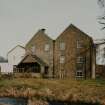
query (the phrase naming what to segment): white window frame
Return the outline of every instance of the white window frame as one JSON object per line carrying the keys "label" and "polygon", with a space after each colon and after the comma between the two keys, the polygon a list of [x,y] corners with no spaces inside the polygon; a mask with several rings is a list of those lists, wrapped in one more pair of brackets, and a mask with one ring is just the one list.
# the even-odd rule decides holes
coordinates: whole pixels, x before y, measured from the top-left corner
{"label": "white window frame", "polygon": [[[76,73],[76,77],[80,78],[84,77],[84,74],[82,70],[77,70]],[[81,72],[82,75],[80,75]],[[79,74],[79,75],[78,76],[78,74]]]}
{"label": "white window frame", "polygon": [[65,56],[60,56],[60,64],[64,64],[65,62]]}
{"label": "white window frame", "polygon": [[[84,63],[85,60],[84,57],[80,56],[78,57],[77,58],[77,63]],[[81,59],[82,59],[82,60],[81,61]]]}
{"label": "white window frame", "polygon": [[65,50],[66,46],[65,42],[60,42],[60,50]]}
{"label": "white window frame", "polygon": [[35,54],[36,46],[34,45],[32,45],[31,50],[33,54]]}
{"label": "white window frame", "polygon": [[45,51],[49,51],[50,49],[50,44],[46,43],[48,44],[45,44],[44,49]]}
{"label": "white window frame", "polygon": [[77,48],[83,48],[82,41],[77,40]]}

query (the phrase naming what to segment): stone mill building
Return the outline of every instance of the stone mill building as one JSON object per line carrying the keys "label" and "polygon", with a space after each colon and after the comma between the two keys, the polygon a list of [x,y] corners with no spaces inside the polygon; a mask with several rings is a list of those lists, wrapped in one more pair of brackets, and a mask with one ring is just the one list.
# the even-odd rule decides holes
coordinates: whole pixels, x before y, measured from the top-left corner
{"label": "stone mill building", "polygon": [[92,38],[75,26],[71,24],[71,25],[66,28],[55,40],[52,39],[46,34],[45,29],[40,29],[29,41],[26,45],[25,48],[26,53],[22,60],[16,65],[15,64],[15,69],[14,71],[16,74],[18,69],[21,70],[17,73],[25,73],[25,72],[30,73],[35,76],[40,76],[48,78],[72,78],[70,79],[80,78],[84,79],[91,78],[95,78],[95,64],[93,42]]}

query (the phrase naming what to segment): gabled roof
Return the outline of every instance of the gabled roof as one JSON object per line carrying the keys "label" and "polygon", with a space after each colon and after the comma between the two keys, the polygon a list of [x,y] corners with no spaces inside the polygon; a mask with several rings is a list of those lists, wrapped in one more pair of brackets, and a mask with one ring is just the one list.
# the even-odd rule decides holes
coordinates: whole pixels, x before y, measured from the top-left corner
{"label": "gabled roof", "polygon": [[7,54],[7,55],[11,52],[17,47],[19,47],[25,49],[23,46],[19,45],[16,46],[10,50]]}
{"label": "gabled roof", "polygon": [[50,40],[53,40],[45,33],[45,29],[41,29],[36,32],[38,33],[34,33],[36,34],[30,39],[26,45],[26,46],[39,35],[43,35]]}
{"label": "gabled roof", "polygon": [[71,29],[76,30],[77,30],[82,33],[86,35],[88,37],[92,39],[92,37],[91,37],[78,28],[73,24],[70,24],[58,37],[57,36],[56,41],[62,34]]}
{"label": "gabled roof", "polygon": [[47,66],[47,64],[45,62],[35,55],[33,55],[29,54],[31,55],[26,55],[21,61],[18,65],[20,65],[22,63],[33,63],[37,62],[42,65]]}

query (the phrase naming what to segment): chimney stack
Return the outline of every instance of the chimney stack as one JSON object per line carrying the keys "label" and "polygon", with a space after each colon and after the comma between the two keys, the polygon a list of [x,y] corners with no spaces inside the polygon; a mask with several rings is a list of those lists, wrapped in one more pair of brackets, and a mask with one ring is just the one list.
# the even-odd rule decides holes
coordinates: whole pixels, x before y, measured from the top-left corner
{"label": "chimney stack", "polygon": [[42,32],[45,32],[46,29],[42,28],[44,29],[41,29]]}

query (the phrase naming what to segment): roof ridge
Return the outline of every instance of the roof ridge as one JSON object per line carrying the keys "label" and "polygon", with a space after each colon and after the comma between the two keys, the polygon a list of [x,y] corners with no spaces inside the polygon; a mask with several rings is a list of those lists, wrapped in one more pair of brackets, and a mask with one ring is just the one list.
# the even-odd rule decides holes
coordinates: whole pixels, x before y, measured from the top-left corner
{"label": "roof ridge", "polygon": [[50,40],[54,40],[52,38],[45,33],[45,29],[39,29],[33,36],[26,44],[25,47],[29,44],[27,43],[30,43],[33,39],[34,38],[38,35],[39,35],[40,32],[44,33],[41,35],[43,35],[50,39]]}
{"label": "roof ridge", "polygon": [[72,23],[66,27],[55,40],[57,40],[63,33],[69,29],[73,28],[76,29],[87,36],[88,38],[89,36],[92,40],[92,37],[90,36],[79,28],[73,24]]}
{"label": "roof ridge", "polygon": [[20,45],[17,45],[14,47],[9,51],[8,51],[7,55],[17,47],[19,46],[20,47],[24,49],[26,48]]}
{"label": "roof ridge", "polygon": [[19,64],[18,62],[18,65],[22,63],[26,58],[26,57],[30,56],[36,58],[36,60],[40,63],[44,65],[47,65],[43,60],[36,55],[30,54],[25,55],[24,57],[20,62]]}

